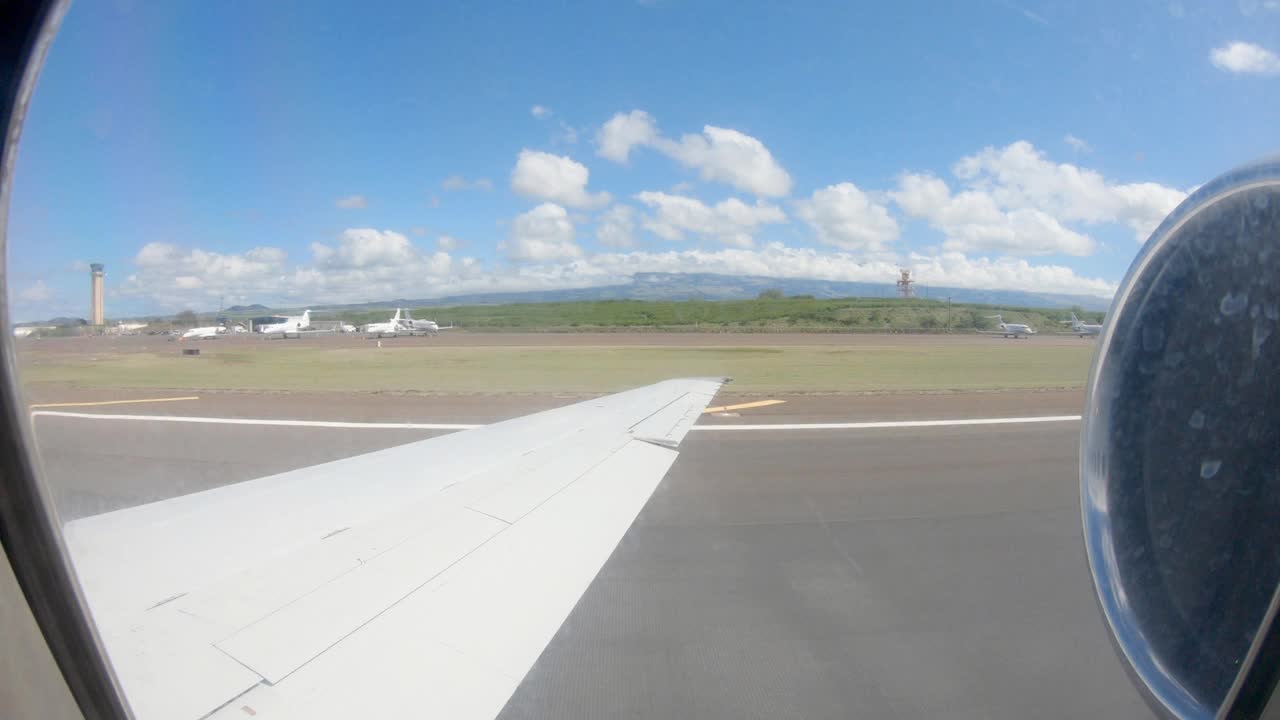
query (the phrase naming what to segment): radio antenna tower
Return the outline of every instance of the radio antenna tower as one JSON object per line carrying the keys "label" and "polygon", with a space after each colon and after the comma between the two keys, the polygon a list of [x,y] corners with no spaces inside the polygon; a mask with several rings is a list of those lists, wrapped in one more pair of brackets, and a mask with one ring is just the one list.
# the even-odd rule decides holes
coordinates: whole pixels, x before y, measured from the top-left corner
{"label": "radio antenna tower", "polygon": [[901,269],[899,278],[896,283],[898,293],[900,298],[907,299],[914,297],[914,285],[915,281],[911,278],[911,271],[908,269]]}

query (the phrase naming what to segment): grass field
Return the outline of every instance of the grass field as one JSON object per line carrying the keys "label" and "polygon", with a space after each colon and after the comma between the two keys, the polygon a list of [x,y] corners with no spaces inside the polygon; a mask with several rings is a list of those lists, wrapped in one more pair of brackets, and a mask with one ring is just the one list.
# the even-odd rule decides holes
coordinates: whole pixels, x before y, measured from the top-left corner
{"label": "grass field", "polygon": [[[868,298],[819,299],[805,296],[731,301],[654,301],[622,300],[498,305],[416,309],[414,317],[432,318],[474,329],[718,328],[739,329],[831,329],[874,332],[888,329],[936,331],[994,327],[994,320],[985,317],[1000,311],[1009,322],[1024,322],[1039,327],[1057,327],[1057,322],[1067,318],[1069,312],[1027,308],[996,308],[992,306],[956,303],[949,307],[945,301],[920,299]],[[387,311],[343,314],[345,320],[357,324],[387,320]],[[1078,316],[1098,320],[1102,314],[1079,311]]]}
{"label": "grass field", "polygon": [[[1058,329],[1058,323],[1069,317],[1070,310],[982,305],[924,298],[904,299],[880,297],[850,298],[815,298],[808,295],[719,301],[686,300],[678,301],[617,300],[558,302],[416,308],[411,311],[416,318],[437,320],[474,330],[591,331],[605,329],[638,330],[714,330],[759,331],[763,330],[868,332],[899,331],[938,332],[993,328],[995,323],[989,316],[1000,312],[1008,322],[1027,323],[1041,329]],[[316,320],[338,320],[357,325],[388,320],[393,310],[316,310],[312,317]],[[1101,320],[1103,314],[1076,309],[1077,316],[1093,323]],[[226,313],[234,319],[251,317],[253,313]],[[212,325],[213,316],[202,316],[201,321]]]}
{"label": "grass field", "polygon": [[320,348],[301,345],[267,352],[246,348],[187,358],[174,353],[66,354],[29,357],[21,363],[23,380],[96,387],[286,391],[517,392],[599,392],[614,391],[675,376],[726,375],[735,378],[729,392],[856,392],[1062,388],[1083,386],[1094,345],[1039,345],[1034,341],[993,341],[989,343],[904,346],[887,339],[885,343],[852,347],[809,345],[778,347],[612,347],[606,346],[546,347],[400,347]]}

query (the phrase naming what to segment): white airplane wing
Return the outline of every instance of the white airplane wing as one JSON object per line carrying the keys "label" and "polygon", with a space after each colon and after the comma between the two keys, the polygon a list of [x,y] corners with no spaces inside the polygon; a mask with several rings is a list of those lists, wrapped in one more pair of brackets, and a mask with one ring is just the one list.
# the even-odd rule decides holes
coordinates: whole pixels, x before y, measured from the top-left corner
{"label": "white airplane wing", "polygon": [[484,427],[71,522],[65,530],[80,581],[116,673],[138,719],[398,717],[491,718],[497,715],[598,572],[677,456],[676,448],[721,385],[721,380],[682,378]]}

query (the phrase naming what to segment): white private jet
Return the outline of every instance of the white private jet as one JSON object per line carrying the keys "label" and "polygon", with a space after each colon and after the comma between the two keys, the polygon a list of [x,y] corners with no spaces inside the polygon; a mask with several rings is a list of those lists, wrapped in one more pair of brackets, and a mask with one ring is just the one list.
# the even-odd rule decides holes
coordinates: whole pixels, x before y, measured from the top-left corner
{"label": "white private jet", "polygon": [[181,341],[189,339],[195,340],[204,339],[213,339],[228,332],[226,327],[221,326],[209,326],[193,328],[188,330],[180,336]]}
{"label": "white private jet", "polygon": [[301,316],[287,316],[283,322],[262,326],[259,331],[268,337],[278,334],[285,339],[291,337],[300,338],[300,331],[310,327],[310,311],[306,310]]}
{"label": "white private jet", "polygon": [[364,332],[366,336],[381,338],[385,336],[389,336],[393,337],[403,333],[407,332],[402,320],[401,314],[401,310],[397,309],[392,319],[386,322],[372,323],[364,325]]}
{"label": "white private jet", "polygon": [[997,330],[987,331],[979,330],[978,333],[1000,335],[1006,338],[1012,337],[1016,339],[1020,337],[1029,337],[1036,334],[1036,330],[1025,324],[1015,323],[1006,323],[1000,314],[985,317],[997,319]]}
{"label": "white private jet", "polygon": [[1058,321],[1064,324],[1069,324],[1072,329],[1068,332],[1061,332],[1057,334],[1070,334],[1077,335],[1082,338],[1089,336],[1096,336],[1100,335],[1103,328],[1102,324],[1089,324],[1079,320],[1073,311],[1070,320]]}
{"label": "white private jet", "polygon": [[147,328],[149,323],[141,322],[131,322],[119,321],[117,324],[118,331],[122,333],[135,333],[140,330]]}
{"label": "white private jet", "polygon": [[435,320],[421,320],[412,318],[408,309],[403,310],[397,309],[397,315],[402,326],[409,330],[411,334],[419,334],[436,335],[441,330],[453,329],[453,325],[445,326],[440,326]]}

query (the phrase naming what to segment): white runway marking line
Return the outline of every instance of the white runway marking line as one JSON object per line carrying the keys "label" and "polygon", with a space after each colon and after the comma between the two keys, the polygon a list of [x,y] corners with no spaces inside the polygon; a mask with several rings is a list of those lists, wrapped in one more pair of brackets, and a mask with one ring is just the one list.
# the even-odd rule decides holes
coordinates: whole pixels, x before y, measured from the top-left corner
{"label": "white runway marking line", "polygon": [[199,400],[198,396],[154,398],[100,401],[78,402],[48,403],[29,405],[30,409],[69,407],[99,406],[131,404],[156,403]]}
{"label": "white runway marking line", "polygon": [[712,414],[744,409],[748,409],[771,406],[779,404],[786,404],[784,400],[769,399],[764,400],[724,406],[710,407],[703,410],[703,414]]}
{"label": "white runway marking line", "polygon": [[711,431],[786,431],[791,430],[878,429],[1000,425],[1079,421],[1081,415],[1064,415],[1006,418],[989,418],[967,419],[866,422],[832,423],[710,425],[694,426],[692,430]]}
{"label": "white runway marking line", "polygon": [[356,422],[277,419],[227,418],[206,417],[84,413],[39,410],[32,413],[33,417],[45,416],[84,419],[141,421],[234,425],[307,427],[326,428],[388,429],[438,430],[467,430],[483,426],[475,424]]}
{"label": "white runway marking line", "polygon": [[[86,413],[38,410],[31,413],[33,417],[42,416],[102,420],[148,421],[180,423],[366,429],[465,430],[484,427],[480,424],[360,422],[205,417]],[[1081,415],[1025,417],[833,423],[762,424],[724,425],[694,425],[690,431],[767,431],[920,428],[960,426],[978,426],[1080,421]]]}

